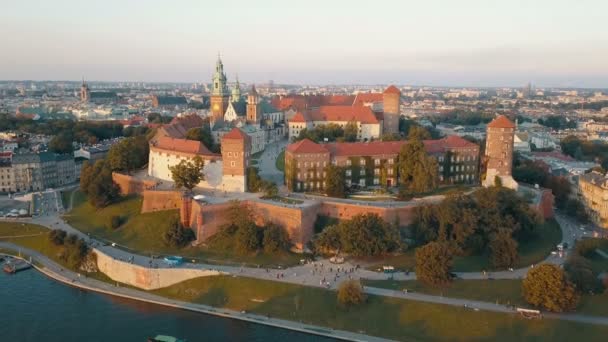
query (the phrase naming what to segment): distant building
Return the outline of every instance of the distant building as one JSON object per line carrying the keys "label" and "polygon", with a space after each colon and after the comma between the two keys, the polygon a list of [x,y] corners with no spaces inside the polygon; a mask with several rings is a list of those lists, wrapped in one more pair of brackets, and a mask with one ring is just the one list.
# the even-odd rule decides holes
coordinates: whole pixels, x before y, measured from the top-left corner
{"label": "distant building", "polygon": [[578,189],[579,195],[591,220],[597,225],[603,228],[608,228],[608,178],[606,175],[596,172],[592,172],[578,176]]}
{"label": "distant building", "polygon": [[[398,185],[398,157],[401,149],[408,141],[337,143],[317,144],[308,139],[304,139],[287,147],[285,155],[285,178],[288,188],[292,191],[319,191],[325,188],[326,167],[331,164],[346,168],[346,185],[364,187],[383,186],[390,187]],[[445,184],[462,183],[469,184],[478,182],[479,146],[457,136],[450,136],[437,140],[424,140],[426,153],[436,158],[438,165],[438,177],[441,183]]]}
{"label": "distant building", "polygon": [[518,185],[512,176],[512,168],[515,124],[504,115],[500,115],[487,125],[486,146],[485,155],[486,169],[486,173],[483,185],[487,187],[494,186],[497,178],[501,180],[502,186],[517,190]]}
{"label": "distant building", "polygon": [[340,95],[332,96],[314,96],[286,98],[274,101],[282,108],[297,108],[296,114],[290,117],[288,125],[290,139],[297,137],[303,129],[311,130],[317,126],[332,123],[343,127],[350,123],[356,123],[358,130],[358,139],[364,141],[380,138],[384,133],[397,133],[399,128],[401,93],[397,87],[391,85],[381,93],[360,93],[353,97]]}
{"label": "distant building", "polygon": [[80,90],[80,98],[81,102],[86,103],[104,104],[107,103],[116,102],[118,98],[116,92],[112,91],[91,91],[87,83],[83,80]]}
{"label": "distant building", "polygon": [[170,109],[178,109],[187,107],[188,103],[185,97],[181,96],[168,96],[152,95],[151,98],[153,107],[157,108]]}
{"label": "distant building", "polygon": [[0,175],[0,188],[4,192],[39,191],[49,188],[59,187],[76,182],[79,177],[76,173],[74,158],[72,154],[56,154],[49,152],[43,152],[41,153],[35,153],[15,154],[12,159],[10,165],[10,172],[6,168],[8,165],[3,166],[3,175]]}

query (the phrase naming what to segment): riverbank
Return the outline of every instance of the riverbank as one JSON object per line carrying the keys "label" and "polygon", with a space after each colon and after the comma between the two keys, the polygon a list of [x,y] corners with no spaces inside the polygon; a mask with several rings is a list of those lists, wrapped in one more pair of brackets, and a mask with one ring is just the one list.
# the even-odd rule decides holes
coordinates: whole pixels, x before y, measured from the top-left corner
{"label": "riverbank", "polygon": [[[210,306],[169,299],[131,288],[116,286],[94,279],[82,277],[75,273],[62,267],[39,253],[15,245],[11,246],[6,243],[0,243],[6,249],[17,249],[32,258],[32,264],[36,270],[48,277],[63,284],[85,290],[112,296],[195,312],[270,326],[315,335],[350,341],[389,341],[389,340],[372,336],[306,324],[279,319],[243,312],[226,309],[216,308]],[[13,254],[6,254],[15,257],[20,258]]]}

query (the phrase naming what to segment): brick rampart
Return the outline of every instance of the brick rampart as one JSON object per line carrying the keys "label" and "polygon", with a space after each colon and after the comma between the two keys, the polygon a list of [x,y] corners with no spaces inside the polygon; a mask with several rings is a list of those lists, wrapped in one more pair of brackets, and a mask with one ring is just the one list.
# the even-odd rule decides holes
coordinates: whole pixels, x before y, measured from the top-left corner
{"label": "brick rampart", "polygon": [[156,184],[156,182],[151,180],[143,180],[135,178],[129,175],[113,172],[112,175],[113,182],[117,184],[120,189],[121,195],[139,194],[143,193],[146,189],[152,189]]}
{"label": "brick rampart", "polygon": [[158,211],[177,209],[181,209],[182,196],[179,191],[171,191],[149,190],[144,190],[142,194],[143,198],[141,213],[153,212]]}

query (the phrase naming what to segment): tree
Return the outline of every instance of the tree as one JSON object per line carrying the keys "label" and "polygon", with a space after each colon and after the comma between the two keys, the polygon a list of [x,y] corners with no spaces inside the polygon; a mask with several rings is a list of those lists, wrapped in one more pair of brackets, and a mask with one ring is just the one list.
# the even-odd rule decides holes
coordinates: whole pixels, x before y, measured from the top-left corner
{"label": "tree", "polygon": [[431,139],[431,135],[430,132],[423,127],[421,126],[416,125],[411,127],[408,133],[407,138],[409,140],[422,140]]}
{"label": "tree", "polygon": [[289,250],[290,246],[290,242],[288,234],[284,228],[276,224],[270,223],[264,228],[263,233],[263,241],[262,241],[264,252],[269,253],[276,253],[281,251],[285,251]]}
{"label": "tree", "polygon": [[80,189],[88,198],[90,203],[97,208],[105,207],[119,198],[119,188],[113,181],[112,176],[112,172],[107,162],[103,160],[100,160],[92,165],[87,162],[84,163],[81,172]]}
{"label": "tree", "polygon": [[70,133],[64,132],[54,136],[49,143],[49,150],[55,153],[63,154],[68,153],[73,153],[73,137]]}
{"label": "tree", "polygon": [[260,247],[261,244],[259,230],[257,226],[252,222],[239,227],[236,233],[235,240],[235,244],[236,250],[240,253],[245,254],[257,251]]}
{"label": "tree", "polygon": [[344,128],[344,141],[349,142],[355,142],[357,141],[358,133],[359,129],[357,123],[353,121],[351,121],[346,124]]}
{"label": "tree", "polygon": [[123,171],[130,173],[131,171],[142,167],[148,163],[149,148],[149,144],[145,136],[140,135],[123,139],[111,147],[108,153],[107,160],[112,171]]}
{"label": "tree", "polygon": [[183,160],[178,164],[173,166],[169,166],[169,169],[176,188],[184,188],[190,191],[199,183],[204,180],[204,176],[202,172],[204,164],[203,160],[199,156],[195,156],[192,160]]}
{"label": "tree", "polygon": [[413,139],[403,146],[399,154],[399,166],[400,180],[403,192],[408,193],[419,193],[431,191],[437,187],[438,181],[437,168],[437,163],[435,159],[427,155],[422,141],[418,139]]}
{"label": "tree", "polygon": [[577,305],[580,298],[573,285],[567,278],[563,270],[556,265],[550,264],[541,264],[529,270],[526,277],[523,281],[523,291],[524,299],[530,304],[540,308],[555,312],[561,312],[573,310]]}
{"label": "tree", "polygon": [[315,250],[320,251],[324,251],[331,252],[338,251],[341,247],[341,237],[340,230],[338,225],[330,225],[325,228],[320,234],[317,234],[313,243]]}
{"label": "tree", "polygon": [[359,281],[355,280],[349,280],[341,283],[338,288],[337,295],[337,299],[339,304],[345,306],[352,306],[361,304],[365,302],[366,296],[361,285]]}
{"label": "tree", "polygon": [[254,193],[259,191],[261,187],[262,183],[262,181],[260,177],[259,178],[258,170],[257,168],[253,166],[249,166],[247,169],[247,188],[249,192],[253,192]]}
{"label": "tree", "polygon": [[344,168],[333,165],[330,164],[326,169],[325,188],[325,192],[327,196],[340,198],[344,198],[346,194],[346,189],[345,172]]}
{"label": "tree", "polygon": [[350,220],[344,221],[339,224],[341,247],[344,252],[357,256],[374,256],[397,250],[401,244],[401,239],[398,229],[393,225],[389,224],[376,214],[369,213],[356,215]]}
{"label": "tree", "polygon": [[112,217],[111,215],[110,224],[111,228],[114,229],[118,228],[122,223],[122,217],[121,217],[117,215],[113,215]]}
{"label": "tree", "polygon": [[211,150],[215,149],[214,148],[214,142],[213,137],[209,129],[205,127],[198,128],[192,128],[187,131],[186,135],[186,139],[191,140],[195,140],[203,143],[207,147]]}
{"label": "tree", "polygon": [[494,234],[490,241],[489,247],[490,253],[490,260],[493,267],[498,268],[505,268],[514,266],[514,265],[518,258],[517,243],[511,236],[511,231],[506,229],[502,229]]}
{"label": "tree", "polygon": [[416,265],[415,270],[417,279],[429,285],[438,286],[442,286],[446,285],[451,281],[451,277],[450,273],[452,265],[452,256],[449,248],[446,243],[435,242],[431,242],[416,249],[415,258]]}
{"label": "tree", "polygon": [[192,229],[183,226],[177,217],[172,217],[174,218],[170,221],[169,228],[164,235],[164,241],[165,245],[175,247],[181,248],[187,245],[191,241],[195,240],[195,235]]}
{"label": "tree", "polygon": [[575,285],[577,290],[582,293],[588,293],[594,291],[599,287],[599,283],[597,275],[593,270],[591,262],[585,258],[577,254],[572,254],[568,259],[564,265],[564,270],[569,281],[570,281]]}

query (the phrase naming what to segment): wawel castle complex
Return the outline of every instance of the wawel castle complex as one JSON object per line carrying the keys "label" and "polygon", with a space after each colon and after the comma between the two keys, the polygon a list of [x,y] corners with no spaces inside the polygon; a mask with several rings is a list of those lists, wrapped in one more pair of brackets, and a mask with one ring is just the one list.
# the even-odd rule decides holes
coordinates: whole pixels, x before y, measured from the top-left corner
{"label": "wawel castle complex", "polygon": [[[358,132],[358,142],[316,143],[306,139],[287,145],[285,156],[285,183],[290,191],[317,191],[325,188],[326,167],[331,164],[345,168],[347,185],[361,187],[392,187],[398,185],[398,154],[406,141],[379,141],[384,133],[398,133],[401,92],[396,86],[389,86],[383,93],[362,93],[355,95],[295,95],[276,97],[265,101],[252,86],[245,100],[241,94],[238,79],[232,91],[228,90],[227,81],[222,62],[218,59],[212,81],[209,120],[204,120],[195,114],[175,118],[171,123],[160,127],[156,135],[151,141],[148,175],[158,180],[171,181],[169,167],[177,164],[182,160],[200,156],[205,162],[205,179],[198,187],[241,192],[246,190],[246,177],[251,155],[264,150],[266,144],[283,139],[293,140],[301,131],[332,123],[344,127],[355,122]],[[437,160],[439,181],[446,184],[480,182],[480,150],[478,145],[457,136],[448,136],[440,139],[424,141],[425,151]],[[485,161],[493,177],[499,176],[508,187],[517,187],[510,175],[514,125],[505,116],[500,116],[487,126],[489,130]],[[221,144],[221,153],[213,153],[201,142],[186,139],[186,133],[189,129],[208,125],[217,143]],[[493,181],[487,180],[485,186]]]}

